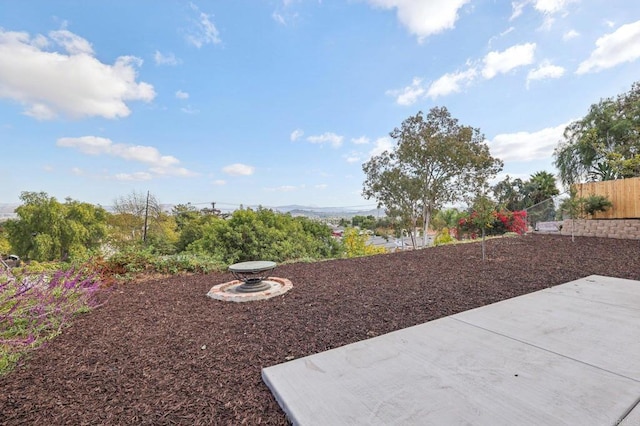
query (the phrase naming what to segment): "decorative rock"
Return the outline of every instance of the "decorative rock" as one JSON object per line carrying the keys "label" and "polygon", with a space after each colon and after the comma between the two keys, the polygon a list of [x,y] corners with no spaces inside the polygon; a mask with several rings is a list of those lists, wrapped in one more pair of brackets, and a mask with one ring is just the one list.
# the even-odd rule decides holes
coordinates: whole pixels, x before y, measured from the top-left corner
{"label": "decorative rock", "polygon": [[293,286],[290,280],[276,277],[268,277],[261,282],[269,285],[265,290],[252,292],[246,292],[238,291],[238,288],[245,283],[240,280],[236,280],[214,286],[207,294],[208,297],[218,300],[237,302],[245,302],[261,300],[265,300],[285,293],[290,290]]}

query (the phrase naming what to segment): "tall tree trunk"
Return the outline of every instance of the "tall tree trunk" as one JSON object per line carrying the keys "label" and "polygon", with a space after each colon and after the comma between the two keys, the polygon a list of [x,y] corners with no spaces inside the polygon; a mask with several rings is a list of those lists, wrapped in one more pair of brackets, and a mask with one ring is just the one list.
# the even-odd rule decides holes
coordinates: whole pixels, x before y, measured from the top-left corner
{"label": "tall tree trunk", "polygon": [[431,213],[431,209],[425,209],[423,216],[424,220],[423,225],[423,248],[427,248],[428,237],[427,233],[430,220]]}

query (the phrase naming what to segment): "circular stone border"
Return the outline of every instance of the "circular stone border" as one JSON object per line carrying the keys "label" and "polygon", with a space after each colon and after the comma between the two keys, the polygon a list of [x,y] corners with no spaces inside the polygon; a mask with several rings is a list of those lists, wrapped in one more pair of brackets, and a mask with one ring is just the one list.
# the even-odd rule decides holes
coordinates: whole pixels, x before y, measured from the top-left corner
{"label": "circular stone border", "polygon": [[246,293],[235,291],[244,282],[240,280],[236,280],[213,286],[206,296],[214,299],[223,301],[242,302],[265,300],[285,293],[290,290],[293,286],[290,280],[277,277],[268,277],[262,281],[269,283],[270,287],[262,291]]}

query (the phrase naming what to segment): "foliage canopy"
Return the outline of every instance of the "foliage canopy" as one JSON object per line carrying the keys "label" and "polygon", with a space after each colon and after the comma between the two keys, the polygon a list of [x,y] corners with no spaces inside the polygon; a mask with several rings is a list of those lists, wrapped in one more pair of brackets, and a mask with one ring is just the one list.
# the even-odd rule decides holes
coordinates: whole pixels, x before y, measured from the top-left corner
{"label": "foliage canopy", "polygon": [[591,105],[587,114],[581,119],[573,122],[565,129],[564,139],[554,151],[554,162],[559,171],[561,182],[567,186],[584,180],[601,181],[640,176],[640,82],[635,82],[629,91],[614,98],[608,98]]}
{"label": "foliage canopy", "polygon": [[459,124],[458,120],[452,117],[446,107],[433,107],[425,117],[421,112],[404,120],[400,127],[393,130],[390,135],[396,142],[395,147],[372,158],[362,165],[366,180],[363,184],[363,196],[367,199],[376,198],[379,207],[383,206],[390,217],[399,217],[407,228],[415,229],[420,219],[426,244],[426,232],[432,213],[445,203],[458,201],[487,187],[489,181],[502,169],[502,161],[492,157],[482,135],[478,129]]}
{"label": "foliage canopy", "polygon": [[106,224],[107,212],[103,209],[88,203],[79,202],[68,198],[62,203],[42,192],[22,192],[20,198],[23,203],[16,209],[17,219],[7,221],[5,225],[8,239],[15,253],[26,259],[42,261],[76,259],[85,257],[92,251],[98,249],[107,234],[107,228]]}

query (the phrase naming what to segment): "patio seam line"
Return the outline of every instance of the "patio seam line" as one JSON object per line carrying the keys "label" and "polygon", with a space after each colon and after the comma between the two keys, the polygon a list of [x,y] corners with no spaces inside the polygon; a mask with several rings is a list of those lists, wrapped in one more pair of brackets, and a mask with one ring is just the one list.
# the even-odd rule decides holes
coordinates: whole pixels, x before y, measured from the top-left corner
{"label": "patio seam line", "polygon": [[549,291],[544,290],[547,294],[551,294],[555,296],[561,296],[570,298],[575,299],[587,301],[600,304],[619,308],[628,309],[632,311],[640,311],[640,308],[636,308],[629,306],[622,305],[591,299],[574,295],[557,292],[554,292],[550,287]]}
{"label": "patio seam line", "polygon": [[640,397],[637,398],[639,399],[636,399],[635,403],[630,406],[623,414],[618,420],[616,424],[620,424],[633,412],[635,408],[640,406]]}
{"label": "patio seam line", "polygon": [[640,384],[640,380],[627,376],[623,374],[608,370],[604,368],[589,363],[554,351],[537,345],[502,333],[477,325],[455,317],[455,315],[450,317],[450,318],[467,325],[480,329],[484,330],[493,334],[501,336],[524,344],[559,356],[605,372],[627,379]]}

